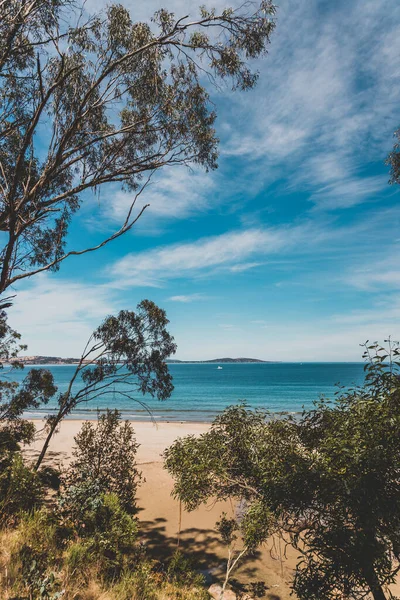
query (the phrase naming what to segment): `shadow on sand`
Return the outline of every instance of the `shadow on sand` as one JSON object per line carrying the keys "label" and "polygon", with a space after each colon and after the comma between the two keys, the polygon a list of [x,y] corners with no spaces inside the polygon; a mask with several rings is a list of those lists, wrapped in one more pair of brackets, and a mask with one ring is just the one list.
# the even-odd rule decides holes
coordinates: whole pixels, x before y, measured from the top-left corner
{"label": "shadow on sand", "polygon": [[[221,542],[215,531],[211,529],[188,528],[181,531],[179,547],[176,536],[168,536],[165,528],[166,519],[158,518],[151,521],[141,521],[139,516],[141,540],[146,545],[149,556],[163,563],[169,559],[178,547],[190,557],[193,567],[204,575],[207,585],[216,582],[220,582],[225,570],[225,561],[221,551]],[[243,558],[239,575],[248,581],[256,581],[256,568],[252,565],[256,559],[260,557],[260,553],[256,552]],[[234,578],[232,582],[232,588],[238,592],[246,592],[246,586]],[[281,600],[281,596],[268,592],[267,588],[263,598],[267,600]]]}

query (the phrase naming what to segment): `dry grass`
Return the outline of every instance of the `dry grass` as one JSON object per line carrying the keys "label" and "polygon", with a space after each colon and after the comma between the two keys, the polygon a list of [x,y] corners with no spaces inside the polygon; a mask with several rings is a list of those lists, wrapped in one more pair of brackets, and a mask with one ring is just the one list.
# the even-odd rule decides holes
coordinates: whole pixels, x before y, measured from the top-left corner
{"label": "dry grass", "polygon": [[28,547],[51,556],[50,565],[46,572],[39,575],[43,579],[52,572],[56,582],[49,592],[49,599],[57,591],[64,590],[61,600],[205,600],[209,597],[203,588],[175,584],[170,582],[160,573],[154,570],[154,564],[144,561],[134,570],[124,572],[118,581],[105,583],[99,568],[94,564],[88,565],[82,570],[71,568],[68,564],[68,548],[60,552],[57,548],[52,528],[41,515],[37,514],[24,521],[15,529],[5,529],[0,532],[0,600],[10,600],[19,596],[38,600],[38,593],[29,588],[23,576],[23,551]]}

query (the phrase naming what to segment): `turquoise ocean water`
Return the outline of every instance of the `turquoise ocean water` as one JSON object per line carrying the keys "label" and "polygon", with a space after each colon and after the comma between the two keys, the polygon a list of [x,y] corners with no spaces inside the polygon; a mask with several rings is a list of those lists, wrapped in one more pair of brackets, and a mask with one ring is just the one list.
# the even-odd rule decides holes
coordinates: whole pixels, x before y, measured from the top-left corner
{"label": "turquoise ocean water", "polygon": [[[151,410],[155,418],[161,421],[176,421],[209,422],[221,411],[229,405],[244,401],[253,407],[265,408],[275,412],[287,411],[293,413],[301,412],[303,406],[310,408],[313,402],[321,396],[332,398],[337,390],[336,383],[347,387],[364,382],[363,363],[290,363],[268,364],[257,364],[222,364],[223,369],[218,369],[216,364],[170,364],[169,368],[174,380],[175,389],[170,399],[163,402],[138,395],[138,399],[144,400]],[[96,418],[96,409],[117,408],[122,412],[124,418],[138,420],[149,420],[148,414],[138,403],[122,398],[112,392],[92,403],[83,403],[70,417],[75,418]],[[74,371],[74,366],[48,366],[54,375],[55,381],[60,391],[65,390]],[[51,402],[42,409],[29,412],[26,416],[32,418],[42,417],[54,410],[55,402]],[[12,373],[12,379],[21,379],[30,367],[26,367],[22,373]]]}

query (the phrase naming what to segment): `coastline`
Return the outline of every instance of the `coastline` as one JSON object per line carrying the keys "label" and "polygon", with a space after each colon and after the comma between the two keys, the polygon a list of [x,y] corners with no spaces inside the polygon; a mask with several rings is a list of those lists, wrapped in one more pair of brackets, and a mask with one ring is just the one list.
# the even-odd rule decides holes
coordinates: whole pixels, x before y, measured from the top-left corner
{"label": "coastline", "polygon": [[[137,421],[126,419],[131,423],[135,432],[137,441],[140,445],[137,454],[137,463],[141,465],[150,462],[162,462],[161,453],[178,438],[188,434],[200,435],[209,429],[210,423],[166,422],[157,421],[154,425],[151,421]],[[75,418],[66,419],[61,423],[59,431],[50,442],[48,460],[54,463],[55,459],[64,461],[67,465],[70,459],[73,446],[73,439],[80,429],[83,422],[89,419]],[[43,436],[39,434],[34,442],[25,451],[28,457],[33,457],[40,447]],[[38,433],[45,423],[44,419],[28,419],[35,424]],[[92,420],[97,422],[97,417]]]}

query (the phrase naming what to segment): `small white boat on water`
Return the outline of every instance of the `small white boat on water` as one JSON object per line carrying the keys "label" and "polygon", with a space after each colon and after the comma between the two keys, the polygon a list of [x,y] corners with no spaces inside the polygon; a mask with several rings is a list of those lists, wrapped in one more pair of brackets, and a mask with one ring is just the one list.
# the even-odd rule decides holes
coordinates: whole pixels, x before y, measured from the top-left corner
{"label": "small white boat on water", "polygon": [[224,368],[220,366],[217,367],[218,370],[222,370]]}

